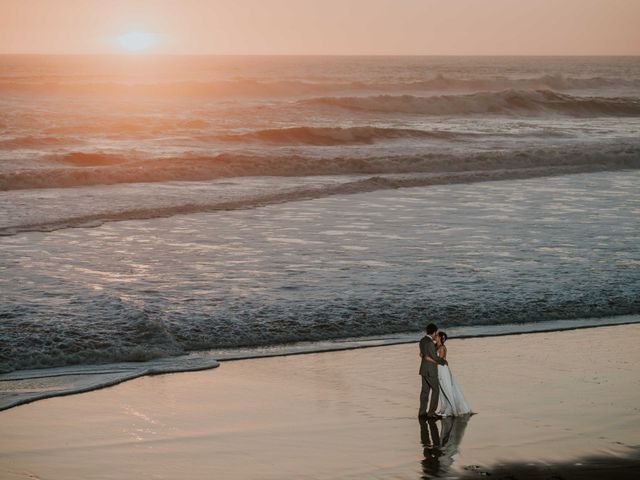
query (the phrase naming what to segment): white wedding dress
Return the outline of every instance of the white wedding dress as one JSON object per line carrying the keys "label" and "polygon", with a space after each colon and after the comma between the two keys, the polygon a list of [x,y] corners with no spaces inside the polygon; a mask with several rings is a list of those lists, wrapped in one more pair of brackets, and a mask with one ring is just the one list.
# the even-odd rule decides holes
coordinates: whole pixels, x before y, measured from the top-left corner
{"label": "white wedding dress", "polygon": [[463,395],[461,390],[454,379],[450,369],[447,365],[438,365],[438,375],[440,387],[440,399],[441,407],[438,413],[443,416],[456,416],[470,414],[471,411]]}

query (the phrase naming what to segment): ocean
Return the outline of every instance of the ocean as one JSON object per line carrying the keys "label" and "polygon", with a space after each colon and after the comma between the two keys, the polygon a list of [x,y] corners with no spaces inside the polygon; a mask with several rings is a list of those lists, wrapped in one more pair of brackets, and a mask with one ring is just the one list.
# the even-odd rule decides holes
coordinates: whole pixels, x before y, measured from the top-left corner
{"label": "ocean", "polygon": [[289,352],[302,342],[310,350],[347,341],[354,345],[413,338],[430,320],[459,335],[528,330],[561,323],[569,327],[640,320],[640,57],[219,57],[217,56],[0,56],[0,371],[10,380],[48,377],[48,372],[143,361],[161,361],[165,368],[177,370],[185,358],[215,358],[250,352]]}

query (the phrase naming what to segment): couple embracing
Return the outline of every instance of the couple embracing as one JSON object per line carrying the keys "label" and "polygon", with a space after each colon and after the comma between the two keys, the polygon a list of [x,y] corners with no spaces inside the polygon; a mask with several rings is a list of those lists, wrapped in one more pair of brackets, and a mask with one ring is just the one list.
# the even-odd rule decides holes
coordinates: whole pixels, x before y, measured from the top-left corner
{"label": "couple embracing", "polygon": [[[421,339],[419,344],[421,361],[419,373],[422,378],[422,386],[420,397],[419,417],[437,418],[445,416],[452,416],[465,415],[471,412],[460,389],[454,380],[446,360],[447,350],[445,344],[447,337],[446,332],[439,332],[437,326],[431,322],[426,329],[427,335]],[[436,411],[440,398],[440,411]],[[429,403],[429,395],[431,398]]]}

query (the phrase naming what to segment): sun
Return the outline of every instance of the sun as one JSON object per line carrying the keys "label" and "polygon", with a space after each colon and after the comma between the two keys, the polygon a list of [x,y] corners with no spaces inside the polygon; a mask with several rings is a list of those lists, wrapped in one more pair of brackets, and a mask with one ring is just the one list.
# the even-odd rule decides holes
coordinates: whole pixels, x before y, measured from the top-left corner
{"label": "sun", "polygon": [[117,37],[118,42],[121,47],[131,53],[138,53],[150,49],[156,42],[156,35],[152,33],[139,31],[134,31],[123,34]]}

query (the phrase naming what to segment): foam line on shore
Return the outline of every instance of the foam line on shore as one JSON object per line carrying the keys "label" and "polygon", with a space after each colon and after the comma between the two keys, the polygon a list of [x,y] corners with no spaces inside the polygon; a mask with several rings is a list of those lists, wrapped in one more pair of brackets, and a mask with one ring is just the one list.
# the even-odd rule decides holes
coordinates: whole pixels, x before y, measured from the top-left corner
{"label": "foam line on shore", "polygon": [[[606,323],[596,324],[600,319],[550,321],[530,324],[513,324],[482,326],[475,327],[471,326],[446,328],[447,332],[451,339],[457,340],[479,338],[546,333],[604,327],[628,325],[640,323],[640,315],[626,315],[607,319]],[[355,339],[340,339],[331,341],[334,346],[309,350],[303,349],[298,351],[292,350],[277,353],[235,354],[224,354],[216,357],[220,362],[266,358],[330,352],[399,345],[417,342],[424,333],[420,332]],[[485,329],[486,333],[456,333],[460,331],[475,330],[481,331]],[[335,346],[340,343],[346,343],[342,346]],[[571,325],[571,323],[581,323],[578,325]]]}
{"label": "foam line on shore", "polygon": [[[44,399],[88,392],[116,385],[142,376],[199,371],[217,368],[220,363],[211,359],[194,362],[189,366],[182,362],[178,366],[170,363],[172,359],[168,357],[161,362],[153,362],[151,366],[143,367],[139,364],[115,364],[121,366],[115,369],[109,365],[105,365],[101,373],[83,371],[83,367],[68,367],[54,368],[45,370],[66,370],[62,372],[39,376],[35,373],[31,375],[28,374],[19,379],[11,379],[11,374],[3,375],[0,379],[0,411]],[[47,390],[40,392],[29,392],[21,394],[11,394],[11,390],[4,390],[5,382],[22,382],[37,379],[68,377],[74,375],[83,377],[70,388],[58,390]]]}
{"label": "foam line on shore", "polygon": [[[217,368],[222,362],[331,352],[407,344],[417,342],[423,333],[416,332],[379,337],[356,338],[317,342],[299,343],[287,346],[273,346],[261,349],[213,350],[177,357],[168,357],[145,363],[126,363],[64,367],[45,369],[18,371],[0,375],[0,411],[44,399],[83,393],[116,385],[142,376],[199,371]],[[640,315],[627,315],[616,317],[553,321],[547,321],[538,323],[456,327],[446,329],[452,339],[466,339],[564,331],[603,327],[619,326],[640,323]],[[72,376],[77,376],[81,378],[66,389],[57,389],[45,386],[43,391],[27,391],[29,380],[36,380],[41,389],[43,379],[67,378],[65,385],[69,385],[68,378]],[[13,394],[12,389],[24,391],[20,394]]]}

